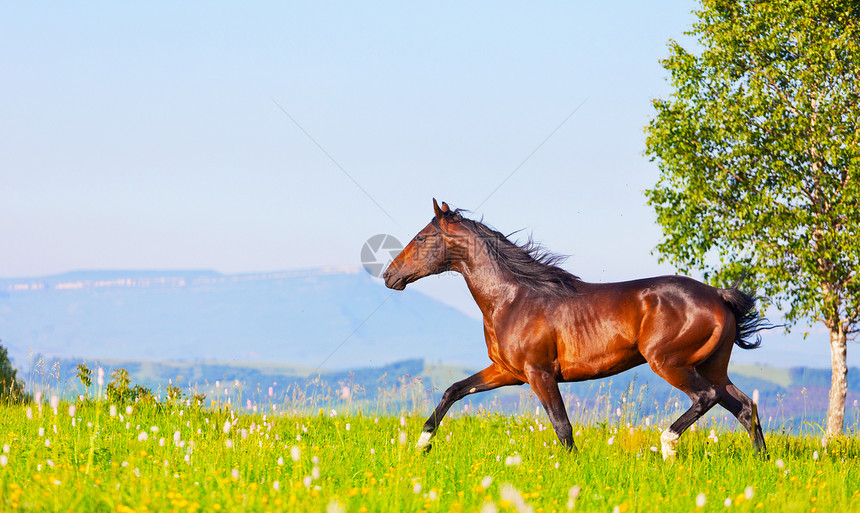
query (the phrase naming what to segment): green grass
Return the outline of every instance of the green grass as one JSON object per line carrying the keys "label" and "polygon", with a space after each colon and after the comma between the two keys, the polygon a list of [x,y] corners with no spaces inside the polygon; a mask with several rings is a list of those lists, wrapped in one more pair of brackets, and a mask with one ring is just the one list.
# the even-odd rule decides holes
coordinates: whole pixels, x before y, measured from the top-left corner
{"label": "green grass", "polygon": [[756,457],[746,434],[717,431],[718,442],[709,437],[709,425],[683,435],[676,461],[664,462],[659,453],[659,432],[655,427],[635,426],[631,430],[624,419],[606,425],[574,426],[579,453],[570,454],[560,448],[545,416],[460,415],[446,419],[429,454],[418,454],[413,447],[424,419],[417,415],[378,417],[355,410],[348,414],[241,414],[182,406],[135,405],[129,415],[123,407],[111,418],[108,403],[79,402],[70,417],[70,403],[60,403],[56,412],[48,406],[17,406],[0,406],[0,444],[4,445],[0,466],[0,510],[99,511],[481,511],[568,511],[571,489],[579,486],[573,511],[696,511],[696,496],[703,493],[706,501],[700,511],[726,511],[725,500],[732,500],[732,511],[860,511],[860,442],[852,436],[831,440],[823,448],[821,439],[768,432],[769,460]]}
{"label": "green grass", "polygon": [[732,364],[729,368],[729,375],[736,374],[748,377],[757,378],[772,382],[784,388],[787,388],[792,385],[792,380],[789,369],[773,367],[765,365],[754,365]]}

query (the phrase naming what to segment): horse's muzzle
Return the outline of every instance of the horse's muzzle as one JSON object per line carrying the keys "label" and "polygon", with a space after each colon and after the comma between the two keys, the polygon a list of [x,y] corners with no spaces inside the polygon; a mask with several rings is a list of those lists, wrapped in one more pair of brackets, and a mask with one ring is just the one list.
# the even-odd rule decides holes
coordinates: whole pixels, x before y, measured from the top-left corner
{"label": "horse's muzzle", "polygon": [[393,272],[390,266],[383,274],[383,277],[386,287],[396,290],[404,290],[407,284],[406,277],[398,276],[398,273],[394,271]]}

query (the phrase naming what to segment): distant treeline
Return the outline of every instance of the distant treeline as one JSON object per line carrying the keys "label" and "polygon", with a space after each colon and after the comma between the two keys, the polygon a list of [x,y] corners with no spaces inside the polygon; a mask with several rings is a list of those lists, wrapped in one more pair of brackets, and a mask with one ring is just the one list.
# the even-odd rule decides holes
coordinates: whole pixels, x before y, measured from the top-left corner
{"label": "distant treeline", "polygon": [[[193,393],[205,394],[207,402],[267,405],[292,405],[322,407],[344,402],[372,404],[376,408],[401,409],[405,406],[425,408],[437,401],[445,388],[460,377],[439,378],[439,369],[446,369],[445,365],[435,365],[432,373],[423,359],[410,359],[379,367],[365,367],[333,371],[320,371],[267,363],[223,362],[129,361],[84,362],[92,369],[103,367],[106,383],[116,369],[125,369],[134,381],[152,389],[157,396],[171,383]],[[569,410],[599,407],[609,413],[628,401],[635,403],[639,415],[665,410],[665,404],[678,402],[678,408],[686,408],[689,400],[643,365],[610,378],[561,385]],[[730,373],[734,383],[748,394],[757,389],[760,395],[760,410],[765,418],[800,419],[816,422],[826,410],[826,399],[830,384],[830,371],[826,369],[794,368],[789,370],[790,384],[785,387],[768,379]],[[64,395],[84,394],[84,386],[75,378],[80,359],[60,359],[38,358],[26,379],[30,390],[50,388],[62,390]],[[483,405],[490,409],[509,411],[523,408],[521,400],[529,391],[527,387],[510,387],[465,398],[464,404]],[[860,397],[860,369],[852,367],[849,371],[849,417],[858,413],[852,402]],[[472,371],[460,369],[459,373],[464,376]]]}

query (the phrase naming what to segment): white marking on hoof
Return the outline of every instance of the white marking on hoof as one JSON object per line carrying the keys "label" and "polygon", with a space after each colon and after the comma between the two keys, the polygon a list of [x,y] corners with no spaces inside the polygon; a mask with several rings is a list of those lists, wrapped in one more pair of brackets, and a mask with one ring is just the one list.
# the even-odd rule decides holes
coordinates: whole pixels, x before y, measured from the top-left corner
{"label": "white marking on hoof", "polygon": [[470,389],[469,391],[470,395],[471,393],[475,393],[476,389],[475,387],[474,387]]}
{"label": "white marking on hoof", "polygon": [[423,450],[430,446],[430,442],[434,435],[434,433],[424,431],[421,434],[416,445],[416,449]]}
{"label": "white marking on hoof", "polygon": [[661,439],[662,455],[664,460],[675,457],[677,453],[676,449],[678,444],[679,435],[667,428],[666,430],[662,432],[660,439]]}

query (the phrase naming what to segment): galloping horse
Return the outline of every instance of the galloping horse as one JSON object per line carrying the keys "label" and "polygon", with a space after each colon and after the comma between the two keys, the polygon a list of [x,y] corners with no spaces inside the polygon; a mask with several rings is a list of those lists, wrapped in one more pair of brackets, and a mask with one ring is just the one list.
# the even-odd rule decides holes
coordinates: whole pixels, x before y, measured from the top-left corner
{"label": "galloping horse", "polygon": [[449,387],[425,425],[416,447],[427,451],[441,421],[453,403],[468,395],[504,386],[529,384],[543,406],[563,447],[575,450],[572,429],[557,383],[594,379],[613,375],[647,362],[655,373],[689,396],[693,405],[660,435],[663,458],[674,457],[680,435],[717,403],[731,412],[751,435],[756,450],[766,452],[765,443],[753,401],[728,380],[727,369],[733,343],[745,349],[758,347],[760,339],[750,343],[749,338],[768,323],[755,311],[755,299],[735,288],[721,290],[683,276],[664,276],[617,283],[588,283],[558,267],[561,259],[530,242],[518,246],[498,232],[453,210],[443,201],[441,208],[434,198],[435,217],[421,230],[393,261],[383,274],[386,286],[399,291],[422,277],[451,270],[461,273],[483,315],[484,334],[491,366]]}

